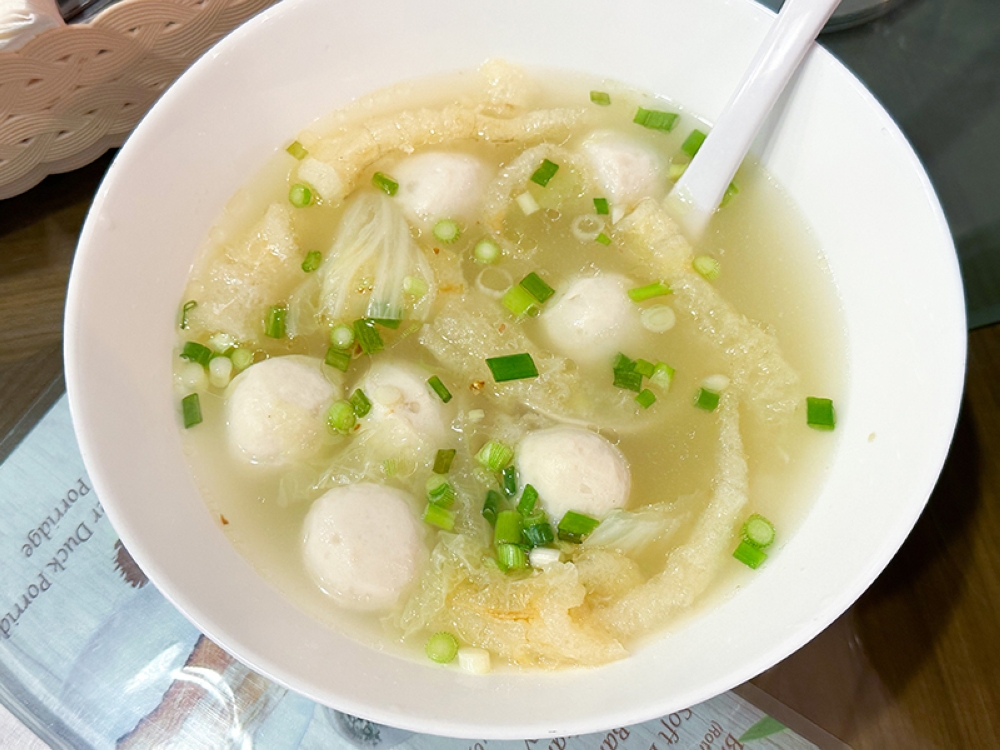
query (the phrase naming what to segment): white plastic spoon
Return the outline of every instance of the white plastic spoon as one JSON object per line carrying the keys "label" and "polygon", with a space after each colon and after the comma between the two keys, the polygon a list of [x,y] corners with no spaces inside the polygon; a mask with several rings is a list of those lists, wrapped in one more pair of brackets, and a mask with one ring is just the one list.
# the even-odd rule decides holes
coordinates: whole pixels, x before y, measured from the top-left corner
{"label": "white plastic spoon", "polygon": [[691,163],[667,197],[666,205],[689,240],[697,243],[765,119],[814,40],[842,0],[786,0],[776,20],[760,47],[736,90]]}

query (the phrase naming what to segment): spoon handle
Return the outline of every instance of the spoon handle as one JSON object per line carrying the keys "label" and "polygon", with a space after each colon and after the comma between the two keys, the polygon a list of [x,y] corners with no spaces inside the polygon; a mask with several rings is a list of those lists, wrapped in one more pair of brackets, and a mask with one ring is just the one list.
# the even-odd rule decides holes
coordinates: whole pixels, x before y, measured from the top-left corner
{"label": "spoon handle", "polygon": [[739,85],[693,160],[667,197],[667,206],[678,221],[689,240],[695,242],[700,238],[755,137],[778,97],[801,62],[811,44],[839,4],[841,0],[786,0],[776,20],[762,43]]}

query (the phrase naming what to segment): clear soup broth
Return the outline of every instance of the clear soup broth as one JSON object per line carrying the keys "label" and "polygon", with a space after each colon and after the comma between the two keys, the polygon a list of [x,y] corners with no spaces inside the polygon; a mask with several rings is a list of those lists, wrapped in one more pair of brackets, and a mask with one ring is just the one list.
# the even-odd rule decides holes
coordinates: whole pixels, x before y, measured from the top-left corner
{"label": "clear soup broth", "polygon": [[[421,659],[432,634],[449,633],[467,669],[587,666],[622,658],[646,637],[678,626],[767,567],[811,507],[834,449],[834,433],[807,425],[806,397],[838,398],[848,371],[836,288],[814,239],[786,193],[750,159],[700,245],[690,248],[662,207],[662,200],[690,158],[705,123],[673,103],[609,81],[562,74],[531,74],[497,61],[474,71],[380,91],[307,128],[232,199],[203,246],[183,298],[174,377],[178,402],[196,393],[202,420],[182,430],[186,451],[207,504],[232,542],[261,575],[309,614],[371,645]],[[759,569],[733,557],[754,514],[774,528],[774,543],[750,549]]]}

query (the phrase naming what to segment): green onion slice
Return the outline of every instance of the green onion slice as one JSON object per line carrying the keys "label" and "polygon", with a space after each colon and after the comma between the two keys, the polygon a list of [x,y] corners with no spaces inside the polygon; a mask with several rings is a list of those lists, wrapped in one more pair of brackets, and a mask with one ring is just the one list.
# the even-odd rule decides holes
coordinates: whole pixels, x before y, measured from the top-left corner
{"label": "green onion slice", "polygon": [[454,503],[456,496],[453,486],[442,476],[434,474],[427,480],[427,491],[428,501],[432,504],[445,508],[450,508]]}
{"label": "green onion slice", "polygon": [[427,383],[434,392],[441,400],[444,403],[448,403],[453,397],[451,393],[438,376],[434,375],[427,380]]}
{"label": "green onion slice", "polygon": [[371,411],[372,405],[365,393],[359,388],[354,391],[348,399],[358,417],[364,417]]}
{"label": "green onion slice", "polygon": [[458,653],[459,645],[455,636],[447,632],[438,632],[432,636],[427,642],[425,646],[425,654],[433,661],[443,664],[449,663],[455,659]]}
{"label": "green onion slice", "polygon": [[412,297],[421,298],[428,292],[429,288],[427,283],[423,278],[412,276],[404,277],[403,288],[404,293]]}
{"label": "green onion slice", "polygon": [[554,533],[550,524],[547,520],[544,513],[540,513],[525,520],[522,533],[527,543],[532,547],[538,547],[550,544],[554,541]]}
{"label": "green onion slice", "polygon": [[346,350],[331,346],[327,351],[324,360],[326,364],[343,372],[347,372],[351,361],[351,354]]}
{"label": "green onion slice", "polygon": [[555,292],[537,273],[531,272],[520,281],[519,285],[531,294],[534,299],[541,303],[547,301]]}
{"label": "green onion slice", "polygon": [[518,544],[522,543],[522,535],[523,521],[521,515],[515,510],[503,510],[498,513],[494,530],[494,544],[498,545],[507,543],[512,544]]}
{"label": "green onion slice", "polygon": [[498,566],[504,571],[519,570],[526,569],[528,565],[527,555],[524,550],[516,544],[499,544],[496,550]]}
{"label": "green onion slice", "polygon": [[558,532],[559,538],[565,541],[577,543],[582,542],[584,538],[594,531],[600,523],[598,520],[584,514],[578,513],[574,511],[567,511],[558,525]]}
{"label": "green onion slice", "polygon": [[393,196],[397,193],[399,185],[392,177],[380,172],[374,172],[372,179],[373,186],[391,196]]}
{"label": "green onion slice", "polygon": [[742,528],[742,536],[744,540],[762,549],[767,547],[774,541],[775,535],[775,530],[773,524],[767,519],[761,515],[755,513],[748,517]]}
{"label": "green onion slice", "polygon": [[529,353],[521,353],[505,356],[485,359],[496,383],[537,377],[539,373],[535,364]]}
{"label": "green onion slice", "polygon": [[590,101],[600,106],[608,106],[611,104],[611,100],[610,96],[607,92],[594,90],[590,92]]}
{"label": "green onion slice", "polygon": [[649,129],[667,132],[672,131],[680,116],[676,113],[651,109],[646,109],[640,106],[637,111],[634,117],[633,122]]}
{"label": "green onion slice", "polygon": [[717,279],[721,272],[721,267],[718,261],[710,256],[704,255],[695,257],[692,263],[694,270],[707,280],[711,281]]}
{"label": "green onion slice", "polygon": [[670,286],[660,280],[646,285],[628,290],[627,294],[632,301],[636,302],[640,302],[657,297],[672,294],[672,290]]}
{"label": "green onion slice", "polygon": [[356,338],[363,352],[370,355],[378,352],[384,350],[384,343],[380,335],[375,327],[375,321],[368,318],[362,318],[354,321],[353,327]]}
{"label": "green onion slice", "polygon": [[436,454],[434,464],[432,469],[435,474],[442,475],[448,474],[457,452],[456,449],[439,449]]}
{"label": "green onion slice", "polygon": [[651,362],[640,358],[634,361],[633,366],[634,371],[646,378],[651,377],[655,371],[655,365]]}
{"label": "green onion slice", "polygon": [[609,215],[610,213],[609,204],[606,198],[600,197],[602,198],[594,198],[593,201],[595,208],[595,213],[599,215]]}
{"label": "green onion slice", "polygon": [[357,419],[354,407],[349,401],[341,399],[333,403],[327,411],[326,418],[328,427],[332,430],[341,434],[345,434],[354,428]]}
{"label": "green onion slice", "polygon": [[694,158],[707,136],[705,133],[695,128],[687,137],[681,146],[681,150],[690,157]]}
{"label": "green onion slice", "polygon": [[227,353],[233,363],[235,370],[243,370],[253,364],[254,356],[253,352],[248,349],[240,348],[234,348]]}
{"label": "green onion slice", "polygon": [[195,341],[187,341],[184,345],[180,354],[180,357],[207,367],[213,356],[213,351],[208,347]]}
{"label": "green onion slice", "polygon": [[297,160],[302,160],[308,155],[308,151],[304,147],[297,139],[286,147],[286,151]]}
{"label": "green onion slice", "polygon": [[189,328],[188,316],[191,311],[196,308],[198,303],[194,300],[189,300],[182,306],[179,324],[179,328],[185,330]]}
{"label": "green onion slice", "polygon": [[550,181],[555,175],[559,169],[559,165],[547,159],[543,159],[541,166],[531,175],[530,180],[542,187],[546,187]]}
{"label": "green onion slice", "polygon": [[265,321],[265,328],[264,332],[267,337],[277,339],[285,338],[286,328],[285,322],[287,315],[287,307],[283,305],[278,305],[269,308]]}
{"label": "green onion slice", "polygon": [[629,359],[626,355],[619,353],[617,356],[613,365],[613,386],[639,393],[642,389],[642,381],[643,375],[636,370],[636,362]]}
{"label": "green onion slice", "polygon": [[301,183],[293,184],[290,189],[288,197],[289,201],[294,207],[301,208],[309,206],[313,200],[313,194],[309,187]]}
{"label": "green onion slice", "polygon": [[518,488],[518,479],[516,469],[513,465],[509,465],[501,471],[501,486],[505,496],[511,498],[516,495]]}
{"label": "green onion slice", "polygon": [[501,501],[501,497],[499,493],[492,489],[487,492],[481,512],[483,516],[490,524],[495,526]]}
{"label": "green onion slice", "polygon": [[540,310],[538,307],[537,300],[529,291],[519,284],[510,287],[504,294],[501,300],[502,304],[513,314],[518,317],[527,316],[533,317],[539,314]]}
{"label": "green onion slice", "polygon": [[435,237],[443,243],[449,244],[457,240],[461,233],[459,225],[454,221],[450,219],[442,219],[436,223],[432,230]]}
{"label": "green onion slice", "polygon": [[455,513],[444,506],[429,502],[422,517],[424,521],[445,531],[453,531],[455,520]]}
{"label": "green onion slice", "polygon": [[509,463],[514,455],[514,449],[495,439],[492,439],[485,443],[476,455],[476,460],[485,468],[493,472],[498,472],[504,469]]}
{"label": "green onion slice", "polygon": [[595,241],[605,246],[609,246],[611,243],[611,239],[608,235],[603,232],[600,232],[595,239]]}
{"label": "green onion slice", "polygon": [[644,389],[635,397],[635,401],[646,410],[656,401],[656,396],[650,389]]}
{"label": "green onion slice", "polygon": [[751,543],[744,539],[739,544],[732,556],[752,569],[757,569],[767,558],[767,553],[759,547]]}
{"label": "green onion slice", "polygon": [[703,387],[700,388],[695,397],[694,404],[697,407],[706,411],[713,411],[718,407],[720,399],[720,393]]}
{"label": "green onion slice", "polygon": [[354,343],[355,337],[354,331],[351,326],[344,324],[337,324],[331,328],[330,335],[330,341],[333,346],[339,349],[348,349]]}
{"label": "green onion slice", "polygon": [[522,495],[517,507],[518,512],[524,516],[528,516],[533,512],[539,496],[537,490],[530,484],[525,484]]}
{"label": "green onion slice", "polygon": [[720,203],[720,207],[724,207],[738,194],[739,190],[738,186],[732,181],[727,188]]}
{"label": "green onion slice", "polygon": [[815,429],[824,430],[834,430],[836,423],[836,415],[832,399],[813,397],[807,397],[807,425]]}
{"label": "green onion slice", "polygon": [[322,259],[322,252],[313,250],[307,253],[301,265],[302,270],[307,273],[310,273],[314,271],[320,266]]}
{"label": "green onion slice", "polygon": [[184,427],[187,429],[202,422],[203,420],[200,404],[199,393],[191,393],[184,397],[181,401],[182,414]]}
{"label": "green onion slice", "polygon": [[655,365],[653,374],[649,378],[649,383],[665,391],[669,389],[675,373],[675,369],[663,362],[659,362]]}
{"label": "green onion slice", "polygon": [[484,238],[477,243],[474,248],[473,253],[475,261],[482,264],[495,264],[500,260],[502,253],[501,249],[497,243],[488,238]]}

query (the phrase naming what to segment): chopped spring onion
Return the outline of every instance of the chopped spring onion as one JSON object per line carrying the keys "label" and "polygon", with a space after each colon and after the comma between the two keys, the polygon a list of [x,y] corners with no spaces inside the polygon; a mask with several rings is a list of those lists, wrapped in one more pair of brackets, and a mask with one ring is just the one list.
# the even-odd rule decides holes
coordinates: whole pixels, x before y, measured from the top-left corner
{"label": "chopped spring onion", "polygon": [[609,215],[609,204],[606,198],[601,197],[599,198],[594,198],[593,201],[595,208],[595,213],[599,215]]}
{"label": "chopped spring onion", "polygon": [[629,289],[627,293],[630,299],[635,302],[640,302],[657,297],[672,294],[672,290],[670,286],[660,280],[640,287]]}
{"label": "chopped spring onion", "polygon": [[590,92],[590,101],[600,106],[608,106],[611,104],[611,100],[610,96],[607,92],[594,90]]}
{"label": "chopped spring onion", "polygon": [[490,652],[488,650],[474,647],[463,647],[458,650],[458,661],[460,669],[471,674],[481,675],[489,673],[492,669]]}
{"label": "chopped spring onion", "polygon": [[558,525],[558,537],[564,541],[578,543],[595,530],[600,523],[598,520],[583,514],[572,511],[567,511]]}
{"label": "chopped spring onion", "polygon": [[447,632],[440,632],[433,635],[427,642],[425,646],[425,654],[433,661],[443,664],[447,664],[454,660],[459,651],[459,645],[455,636]]}
{"label": "chopped spring onion", "polygon": [[608,235],[603,232],[600,232],[595,239],[595,241],[605,246],[609,246],[611,243],[611,239]]}
{"label": "chopped spring onion", "polygon": [[640,314],[640,321],[644,328],[655,333],[663,333],[673,328],[676,323],[676,315],[672,308],[666,305],[661,304],[659,305],[654,305],[642,310]]}
{"label": "chopped spring onion", "polygon": [[454,513],[446,507],[433,503],[428,503],[423,516],[424,521],[445,531],[452,531],[454,527],[455,519]]}
{"label": "chopped spring onion", "polygon": [[650,389],[644,389],[635,397],[635,401],[646,410],[656,401],[656,396]]}
{"label": "chopped spring onion", "polygon": [[498,546],[504,544],[521,544],[523,540],[522,535],[523,521],[521,516],[516,510],[503,510],[498,513],[494,533],[494,544]]}
{"label": "chopped spring onion", "polygon": [[693,158],[697,153],[707,136],[705,133],[695,128],[686,138],[681,147],[682,152]]}
{"label": "chopped spring onion", "polygon": [[412,297],[421,298],[428,292],[429,288],[427,283],[423,278],[412,276],[404,277],[403,288],[404,293]]}
{"label": "chopped spring onion", "polygon": [[209,364],[208,373],[210,384],[217,388],[225,388],[229,383],[232,376],[234,367],[232,361],[227,357],[223,356],[213,357]]}
{"label": "chopped spring onion", "polygon": [[677,182],[682,177],[690,163],[686,162],[684,163],[670,163],[668,170],[668,179],[673,182]]}
{"label": "chopped spring onion", "polygon": [[534,568],[543,568],[560,562],[561,554],[558,549],[548,547],[536,546],[529,553],[529,564]]}
{"label": "chopped spring onion", "polygon": [[537,300],[529,291],[519,284],[512,286],[506,291],[501,299],[502,304],[513,314],[518,317],[527,316],[533,317],[538,315],[540,311],[537,305]]}
{"label": "chopped spring onion", "polygon": [[692,263],[694,270],[707,280],[711,281],[719,277],[721,270],[719,262],[710,256],[703,255],[695,257]]}
{"label": "chopped spring onion", "polygon": [[333,346],[339,349],[348,349],[354,343],[355,337],[354,331],[351,326],[344,324],[337,324],[330,329],[330,341]]}
{"label": "chopped spring onion", "polygon": [[308,155],[308,151],[304,147],[297,139],[287,146],[285,151],[298,160],[302,160]]}
{"label": "chopped spring onion", "polygon": [[353,407],[356,415],[359,417],[365,417],[371,410],[372,406],[371,402],[363,391],[359,388],[354,391],[349,398],[349,401]]}
{"label": "chopped spring onion", "polygon": [[517,507],[518,512],[524,516],[528,516],[533,512],[537,500],[539,496],[537,490],[530,484],[525,484],[522,495]]}
{"label": "chopped spring onion", "polygon": [[182,398],[181,403],[184,427],[189,428],[202,422],[203,421],[200,404],[200,399],[198,393],[192,393]]}
{"label": "chopped spring onion", "polygon": [[546,187],[551,180],[555,175],[559,169],[559,165],[546,158],[538,169],[531,175],[530,180],[542,187]]}
{"label": "chopped spring onion", "polygon": [[298,182],[291,187],[288,196],[289,201],[294,207],[301,208],[309,206],[313,200],[313,194],[309,187]]}
{"label": "chopped spring onion", "polygon": [[483,507],[481,512],[484,518],[492,525],[496,524],[501,498],[499,493],[492,489],[487,492]]}
{"label": "chopped spring onion", "polygon": [[540,206],[530,192],[524,192],[516,197],[515,199],[525,216],[529,216],[541,209]]}
{"label": "chopped spring onion", "polygon": [[195,309],[198,303],[194,300],[189,300],[182,306],[179,324],[179,328],[185,330],[189,328],[188,316],[191,310]]}
{"label": "chopped spring onion", "polygon": [[347,372],[351,361],[351,353],[345,350],[337,348],[336,346],[330,346],[327,351],[324,360],[326,364],[343,372]]}
{"label": "chopped spring onion", "polygon": [[434,464],[432,469],[435,474],[442,475],[448,474],[457,452],[456,449],[439,449],[436,454]]}
{"label": "chopped spring onion", "polygon": [[642,376],[647,378],[652,376],[652,375],[655,370],[655,365],[651,362],[640,358],[635,360],[633,364],[633,369]]}
{"label": "chopped spring onion", "polygon": [[476,455],[476,460],[486,469],[493,472],[498,472],[504,469],[509,463],[514,455],[514,449],[495,439],[492,439],[485,443]]}
{"label": "chopped spring onion", "polygon": [[517,354],[485,359],[496,383],[529,378],[537,377],[539,373],[535,364],[529,353]]}
{"label": "chopped spring onion", "polygon": [[433,375],[427,381],[427,383],[434,392],[441,400],[444,403],[448,403],[452,398],[452,394],[443,383],[437,375]]}
{"label": "chopped spring onion", "polygon": [[693,402],[695,406],[706,411],[713,411],[718,407],[720,398],[720,393],[701,387],[698,391]]}
{"label": "chopped spring onion", "polygon": [[537,547],[549,544],[554,541],[554,533],[550,524],[544,512],[540,510],[525,518],[522,533],[527,543],[532,547]]}
{"label": "chopped spring onion", "polygon": [[437,505],[444,508],[450,508],[454,503],[456,496],[453,486],[442,476],[434,474],[428,480],[426,485],[428,500],[431,504]]}
{"label": "chopped spring onion", "polygon": [[392,177],[380,172],[374,172],[372,179],[373,186],[390,196],[393,196],[397,193],[399,185]]}
{"label": "chopped spring onion", "polygon": [[758,547],[743,539],[733,553],[733,557],[753,569],[757,569],[767,558],[767,553]]}
{"label": "chopped spring onion", "polygon": [[510,544],[506,543],[498,545],[496,549],[497,561],[500,568],[505,571],[526,569],[528,567],[527,556],[524,550],[516,544]]}
{"label": "chopped spring onion", "polygon": [[400,327],[402,321],[401,318],[391,317],[372,317],[371,319],[377,324],[383,327],[396,330]]}
{"label": "chopped spring onion", "polygon": [[454,221],[450,219],[442,219],[436,223],[432,230],[435,237],[440,241],[444,243],[451,243],[457,240],[461,233],[459,225]]}
{"label": "chopped spring onion", "polygon": [[269,308],[265,321],[265,335],[270,338],[279,339],[284,338],[286,331],[285,323],[287,314],[287,308],[283,305],[278,305]]}
{"label": "chopped spring onion", "polygon": [[500,260],[502,253],[501,249],[497,243],[488,238],[484,238],[475,245],[473,252],[474,259],[477,263],[486,264],[495,264]]}
{"label": "chopped spring onion", "polygon": [[617,356],[613,365],[613,385],[616,387],[633,391],[637,393],[641,391],[642,377],[641,373],[636,371],[636,363],[620,352]]}
{"label": "chopped spring onion", "polygon": [[836,413],[831,399],[814,397],[807,397],[807,425],[816,429],[825,430],[834,430],[836,422]]}
{"label": "chopped spring onion", "polygon": [[702,386],[708,390],[720,393],[726,390],[729,386],[731,381],[728,376],[718,373],[706,377],[702,382]]}
{"label": "chopped spring onion", "polygon": [[676,113],[657,110],[652,110],[639,107],[634,117],[633,122],[649,129],[657,130],[667,132],[672,131],[680,116]]}
{"label": "chopped spring onion", "polygon": [[383,460],[381,467],[383,473],[386,478],[393,478],[398,472],[398,463],[396,459],[390,459],[392,458]]}
{"label": "chopped spring onion", "polygon": [[231,348],[235,347],[236,343],[234,338],[228,334],[223,332],[218,332],[209,337],[208,345],[217,353],[223,354],[227,353]]}
{"label": "chopped spring onion", "polygon": [[501,472],[501,486],[505,496],[511,498],[516,495],[518,487],[518,479],[516,469],[512,464],[504,468]]}
{"label": "chopped spring onion", "polygon": [[676,370],[663,362],[659,362],[655,365],[653,374],[649,378],[649,383],[665,391],[669,389]]}
{"label": "chopped spring onion", "polygon": [[604,226],[604,221],[598,216],[586,214],[575,217],[571,224],[571,231],[576,239],[582,242],[590,242],[596,240],[597,236],[602,233]]}
{"label": "chopped spring onion", "polygon": [[384,346],[383,340],[375,327],[375,321],[368,318],[362,318],[354,321],[353,327],[356,338],[363,352],[370,355],[383,350]]}
{"label": "chopped spring onion", "polygon": [[189,341],[185,343],[180,355],[180,357],[207,367],[213,355],[212,350],[208,347],[197,342]]}
{"label": "chopped spring onion", "polygon": [[209,386],[206,368],[195,362],[186,362],[177,368],[176,374],[178,385],[188,391],[205,391]]}
{"label": "chopped spring onion", "polygon": [[253,364],[254,354],[248,349],[240,348],[236,348],[230,351],[228,355],[233,363],[234,368],[241,371]]}
{"label": "chopped spring onion", "polygon": [[342,434],[347,434],[355,426],[357,419],[353,405],[349,401],[341,399],[333,403],[327,411],[326,418],[328,427],[332,430]]}
{"label": "chopped spring onion", "polygon": [[485,418],[485,411],[481,409],[473,409],[468,411],[467,416],[468,420],[473,423],[481,421]]}
{"label": "chopped spring onion", "polygon": [[775,530],[773,525],[769,520],[762,516],[755,513],[750,516],[744,524],[742,528],[742,536],[744,540],[762,549],[767,547],[774,541],[775,535]]}
{"label": "chopped spring onion", "polygon": [[307,253],[301,265],[302,270],[307,273],[310,273],[314,271],[320,266],[322,259],[322,252],[313,250]]}
{"label": "chopped spring onion", "polygon": [[555,292],[537,273],[531,272],[520,281],[519,285],[530,293],[539,303],[543,303],[551,297]]}
{"label": "chopped spring onion", "polygon": [[724,207],[738,194],[739,190],[738,186],[732,181],[727,188],[720,203],[720,207]]}

